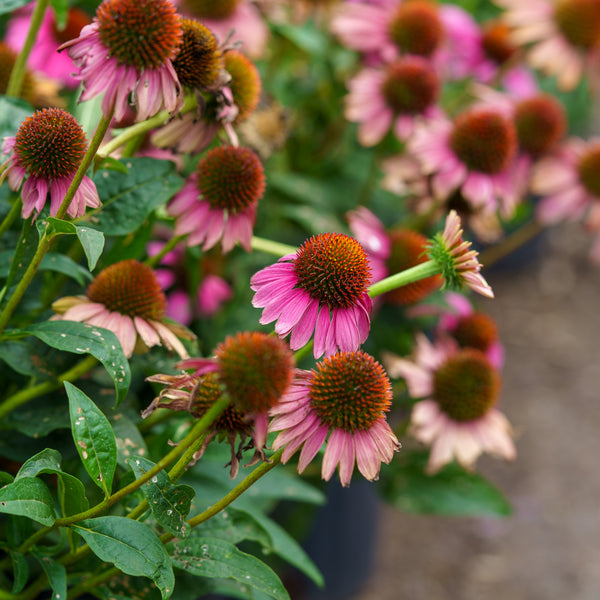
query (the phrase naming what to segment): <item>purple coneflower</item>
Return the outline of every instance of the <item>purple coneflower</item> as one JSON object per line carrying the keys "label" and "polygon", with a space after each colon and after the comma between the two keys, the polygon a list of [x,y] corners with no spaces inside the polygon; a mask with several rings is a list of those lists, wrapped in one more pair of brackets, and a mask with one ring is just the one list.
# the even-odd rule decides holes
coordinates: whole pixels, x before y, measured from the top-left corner
{"label": "purple coneflower", "polygon": [[425,173],[430,175],[434,194],[439,198],[446,198],[458,189],[463,197],[475,206],[494,211],[499,202],[504,215],[511,216],[518,199],[518,194],[512,179],[512,168],[517,148],[517,137],[514,123],[499,110],[478,106],[463,111],[452,121],[442,119],[428,122],[427,126],[419,127],[409,144],[409,149],[419,160]]}
{"label": "purple coneflower", "polygon": [[405,140],[411,136],[417,119],[425,119],[435,116],[440,116],[440,112],[435,106],[438,90],[438,79],[433,66],[427,59],[419,56],[407,56],[397,59],[382,69],[366,68],[348,82],[349,93],[345,100],[346,104],[345,116],[350,121],[359,123],[358,134],[359,142],[365,146],[372,146],[380,142],[391,127],[398,139]]}
{"label": "purple coneflower", "polygon": [[172,63],[182,42],[182,25],[173,5],[169,0],[104,0],[98,8],[92,24],[85,26],[78,37],[63,44],[60,49],[68,48],[68,53],[79,70],[75,77],[83,82],[84,88],[80,100],[85,101],[103,93],[102,110],[105,117],[109,116],[114,108],[114,118],[120,122],[126,114],[130,103],[137,107],[137,120],[142,121],[164,109],[173,112],[182,104],[181,87]]}
{"label": "purple coneflower", "polygon": [[423,335],[417,338],[414,362],[388,354],[385,363],[391,377],[404,377],[411,397],[418,399],[425,398],[414,405],[411,416],[409,431],[415,438],[432,447],[426,471],[432,475],[455,458],[465,469],[473,469],[477,459],[482,452],[487,452],[508,460],[514,459],[516,453],[512,438],[512,428],[504,415],[495,407],[498,400],[500,381],[499,375],[482,352],[471,348],[459,349],[455,342],[448,337],[433,344]]}
{"label": "purple coneflower", "polygon": [[263,269],[251,277],[251,288],[256,292],[251,303],[256,307],[264,309],[259,323],[266,324],[276,320],[275,331],[281,338],[291,334],[290,343],[292,350],[296,350],[307,344],[314,332],[314,358],[333,354],[338,351],[354,351],[366,340],[370,327],[371,300],[366,292],[370,279],[370,269],[367,255],[359,243],[351,237],[336,233],[325,233],[314,236],[305,242],[296,253],[284,256],[278,262]]}
{"label": "purple coneflower", "polygon": [[144,351],[153,346],[162,345],[177,352],[181,358],[188,358],[188,353],[178,337],[192,338],[194,336],[180,325],[165,321],[166,300],[153,269],[132,259],[115,263],[101,271],[87,289],[85,296],[65,297],[58,300],[53,304],[53,310],[59,314],[55,319],[85,322],[110,330],[116,335],[122,346],[125,356],[129,358],[135,350]]}
{"label": "purple coneflower", "polygon": [[392,391],[389,380],[380,364],[367,354],[361,351],[337,353],[318,363],[315,370],[299,371],[289,390],[271,411],[273,418],[268,430],[280,432],[273,443],[274,450],[284,447],[282,462],[286,463],[301,446],[298,469],[301,474],[326,442],[322,465],[322,478],[329,481],[338,465],[340,481],[343,486],[349,486],[355,462],[362,476],[371,481],[378,479],[381,462],[389,464],[400,445],[384,416],[391,406]]}
{"label": "purple coneflower", "polygon": [[[83,129],[71,114],[59,108],[49,108],[38,111],[24,121],[20,126],[15,137],[5,137],[2,146],[2,154],[8,157],[5,163],[7,179],[10,187],[16,191],[22,188],[22,217],[27,218],[34,213],[38,214],[45,206],[49,194],[50,198],[50,215],[55,217],[86,152],[87,144]],[[83,216],[87,206],[96,208],[101,205],[95,184],[85,175],[66,212],[73,218]]]}
{"label": "purple coneflower", "polygon": [[263,167],[257,155],[248,148],[228,145],[214,148],[200,158],[196,170],[190,177],[168,206],[168,213],[176,218],[175,235],[187,235],[187,246],[202,245],[204,250],[211,248],[221,239],[223,252],[229,252],[238,241],[246,251],[251,251],[251,238],[256,215],[257,205],[265,190],[265,177]]}

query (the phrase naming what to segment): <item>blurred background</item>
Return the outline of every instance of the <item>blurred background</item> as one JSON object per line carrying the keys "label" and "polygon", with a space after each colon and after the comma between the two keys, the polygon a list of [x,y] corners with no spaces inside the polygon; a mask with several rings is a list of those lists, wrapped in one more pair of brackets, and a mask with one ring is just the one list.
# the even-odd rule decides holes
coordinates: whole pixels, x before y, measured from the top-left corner
{"label": "blurred background", "polygon": [[364,589],[351,600],[477,600],[504,600],[520,598],[531,600],[556,600],[567,597],[582,600],[596,600],[600,595],[600,525],[598,500],[600,489],[597,458],[600,454],[598,390],[600,386],[598,296],[600,271],[588,261],[588,244],[579,226],[562,225],[545,233],[524,252],[484,273],[495,291],[496,299],[485,303],[485,308],[496,319],[506,351],[501,405],[517,430],[517,460],[512,465],[483,456],[477,468],[503,490],[513,505],[514,514],[506,519],[454,518],[411,515],[382,505],[379,514],[379,533],[371,574]]}

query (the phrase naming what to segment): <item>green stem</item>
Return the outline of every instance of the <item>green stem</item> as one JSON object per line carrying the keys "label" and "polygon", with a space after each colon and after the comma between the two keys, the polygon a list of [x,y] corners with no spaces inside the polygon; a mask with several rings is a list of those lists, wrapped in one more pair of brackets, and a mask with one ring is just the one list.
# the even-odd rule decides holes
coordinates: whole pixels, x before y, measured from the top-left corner
{"label": "green stem", "polygon": [[60,388],[65,381],[74,381],[94,367],[98,362],[96,358],[92,356],[88,356],[83,360],[72,368],[57,376],[56,381],[47,381],[22,390],[9,397],[0,404],[0,420],[17,408],[35,398],[59,388]]}
{"label": "green stem", "polygon": [[175,236],[171,238],[166,242],[158,253],[146,259],[145,264],[153,268],[158,264],[163,257],[175,247],[175,246],[185,238],[184,234],[179,236]]}
{"label": "green stem", "polygon": [[63,200],[56,214],[56,218],[61,219],[65,216],[78,188],[86,174],[96,155],[98,149],[110,125],[112,117],[112,113],[105,117],[102,117],[99,123],[85,155]]}
{"label": "green stem", "polygon": [[14,202],[9,212],[4,219],[0,225],[0,236],[1,238],[4,234],[11,226],[19,214],[22,205],[21,201],[17,198]]}
{"label": "green stem", "polygon": [[[266,461],[256,468],[242,481],[219,501],[198,515],[188,521],[189,526],[193,528],[209,519],[224,509],[240,496],[248,489],[259,479],[280,463],[284,448],[281,448]],[[160,539],[163,543],[173,537],[171,533],[163,535]]]}
{"label": "green stem", "polygon": [[368,290],[368,294],[372,298],[397,288],[420,280],[441,273],[441,269],[435,261],[430,260],[390,276],[371,285]]}
{"label": "green stem", "polygon": [[276,242],[255,236],[253,236],[251,241],[252,249],[271,254],[280,257],[290,254],[296,254],[298,248]]}
{"label": "green stem", "polygon": [[30,53],[36,39],[43,20],[44,15],[50,0],[38,0],[32,14],[29,28],[24,45],[16,60],[9,79],[6,90],[6,95],[16,97],[20,96],[23,81],[26,71],[26,64]]}
{"label": "green stem", "polygon": [[54,237],[53,235],[49,236],[44,234],[40,240],[35,254],[9,300],[0,314],[0,334],[3,332],[17,306],[35,275],[43,258],[49,249]]}
{"label": "green stem", "polygon": [[69,591],[67,596],[69,600],[72,600],[87,592],[91,589],[107,581],[122,572],[114,566],[106,571],[90,578],[76,586]]}
{"label": "green stem", "polygon": [[[127,128],[114,138],[104,145],[98,156],[102,158],[106,158],[119,147],[152,130],[166,123],[171,118],[171,114],[168,110],[163,110],[147,120],[137,123]],[[195,109],[197,105],[197,99],[195,95],[190,95],[185,98],[180,114],[183,114]]]}

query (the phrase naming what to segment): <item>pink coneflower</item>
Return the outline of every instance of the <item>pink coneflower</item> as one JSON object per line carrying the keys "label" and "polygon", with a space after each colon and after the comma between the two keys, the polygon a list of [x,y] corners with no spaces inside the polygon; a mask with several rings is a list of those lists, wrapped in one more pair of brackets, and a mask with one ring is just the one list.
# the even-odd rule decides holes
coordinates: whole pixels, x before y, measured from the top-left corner
{"label": "pink coneflower", "polygon": [[[537,207],[537,219],[544,224],[552,224],[564,220],[584,220],[585,227],[594,232],[600,232],[600,139],[596,138],[586,141],[576,138],[570,138],[557,151],[541,159],[534,167],[531,180],[531,189],[533,193],[542,197]],[[592,260],[600,261],[600,235],[598,235],[591,251]]]}
{"label": "pink coneflower", "polygon": [[199,285],[197,295],[197,307],[200,315],[206,317],[213,315],[219,311],[224,303],[232,298],[233,292],[230,285],[221,277],[215,274],[207,274],[202,280]]}
{"label": "pink coneflower", "polygon": [[357,241],[346,235],[334,233],[327,233],[314,236],[305,242],[296,253],[284,256],[275,264],[267,267],[252,276],[251,287],[255,292],[252,305],[264,309],[259,323],[266,324],[276,320],[275,331],[281,338],[291,334],[290,344],[293,351],[306,345],[314,332],[313,357],[318,358],[324,354],[328,356],[338,351],[354,351],[366,340],[370,327],[371,300],[366,292],[370,277],[370,268],[366,253]]}
{"label": "pink coneflower", "polygon": [[54,318],[65,320],[86,322],[112,331],[120,341],[126,357],[131,357],[134,351],[144,351],[153,346],[162,345],[177,352],[184,359],[189,355],[178,337],[194,338],[194,336],[178,324],[165,321],[166,300],[155,274],[151,268],[132,259],[115,263],[101,271],[87,289],[85,296],[66,297],[58,300],[53,304],[53,310],[61,315]]}
{"label": "pink coneflower", "polygon": [[265,190],[265,179],[263,167],[257,155],[249,148],[232,146],[220,146],[211,150],[199,160],[196,170],[168,206],[168,213],[176,218],[175,235],[187,235],[187,245],[192,246],[202,244],[204,250],[211,248],[221,239],[223,252],[229,252],[238,241],[247,251],[251,251],[251,240],[257,205]]}
{"label": "pink coneflower", "polygon": [[473,469],[477,459],[482,452],[488,452],[506,460],[513,460],[516,453],[512,439],[512,429],[505,416],[495,407],[498,400],[500,385],[499,375],[482,352],[471,348],[459,349],[452,340],[447,338],[433,345],[423,334],[417,338],[414,362],[388,354],[385,362],[391,377],[404,377],[410,396],[417,399],[426,398],[415,404],[412,411],[409,431],[415,438],[432,447],[426,472],[433,474],[455,459],[466,469]]}
{"label": "pink coneflower", "polygon": [[[70,88],[78,87],[79,81],[72,76],[73,64],[69,56],[58,52],[58,46],[79,35],[82,28],[91,22],[91,17],[83,11],[74,7],[68,8],[67,20],[63,28],[59,29],[56,22],[54,10],[47,10],[28,58],[27,63],[30,69],[43,74],[49,78],[59,81],[64,85]],[[17,52],[21,51],[24,45],[30,25],[31,17],[35,2],[15,12],[7,26],[5,42]]]}
{"label": "pink coneflower", "polygon": [[425,126],[419,128],[409,143],[409,149],[421,163],[424,173],[430,175],[433,192],[437,198],[447,198],[457,190],[476,207],[481,207],[494,212],[499,202],[503,215],[510,216],[518,200],[518,193],[511,179],[514,160],[517,148],[517,137],[514,124],[498,110],[479,106],[468,109],[459,114],[452,122],[444,118],[430,122]]}
{"label": "pink coneflower", "polygon": [[[348,213],[348,218],[350,229],[356,238],[365,249],[369,258],[372,272],[372,282],[378,281],[390,274],[394,274],[422,263],[427,262],[428,258],[426,252],[428,245],[428,239],[419,232],[403,227],[394,227],[387,232],[377,217],[370,211],[362,206]],[[434,275],[389,291],[384,297],[388,302],[403,306],[419,302],[443,285],[443,278],[439,275]]]}
{"label": "pink coneflower", "polygon": [[251,2],[247,0],[177,0],[182,12],[193,15],[213,31],[223,43],[226,40],[233,43],[240,43],[242,51],[253,58],[259,58],[263,56],[269,35],[269,30],[257,7]]}
{"label": "pink coneflower", "polygon": [[[23,204],[22,217],[27,218],[34,213],[38,214],[44,207],[49,194],[51,203],[50,208],[50,215],[55,217],[87,149],[87,144],[83,130],[74,117],[62,109],[49,108],[38,111],[24,121],[20,126],[15,137],[5,137],[2,146],[2,154],[9,157],[5,163],[9,186],[16,191],[22,187],[21,194]],[[72,218],[83,216],[87,206],[96,208],[101,205],[95,184],[85,175],[67,211]]]}
{"label": "pink coneflower", "polygon": [[79,37],[63,44],[60,49],[68,48],[68,53],[78,70],[76,78],[82,82],[85,88],[79,100],[84,101],[103,93],[102,108],[104,116],[110,115],[114,108],[114,117],[118,122],[124,117],[131,102],[137,109],[137,120],[142,121],[164,109],[173,112],[181,106],[182,100],[181,87],[172,63],[182,42],[182,25],[173,5],[169,0],[104,0],[98,8],[92,24],[83,28]]}
{"label": "pink coneflower", "polygon": [[439,116],[440,112],[434,105],[438,92],[438,78],[432,65],[427,59],[417,56],[407,56],[396,60],[382,69],[366,68],[348,82],[349,93],[345,100],[346,104],[345,115],[348,120],[359,123],[358,134],[359,142],[365,146],[372,146],[380,142],[391,127],[398,139],[405,140],[411,136],[414,130],[415,119]]}
{"label": "pink coneflower", "polygon": [[442,18],[435,3],[424,0],[412,0],[408,2],[400,0],[386,0],[378,3],[359,2],[345,3],[334,17],[331,24],[331,29],[340,39],[343,44],[358,51],[378,57],[380,61],[387,62],[393,60],[400,54],[410,54],[430,57],[440,45],[444,35]]}
{"label": "pink coneflower", "polygon": [[[193,373],[176,376],[166,375],[153,376],[149,380],[169,385],[143,414],[147,414],[155,408],[165,406],[164,398],[173,400],[177,404],[165,404],[177,409],[191,409],[201,413],[225,393],[231,401],[230,410],[221,416],[221,422],[217,422],[216,427],[234,434],[251,435],[256,453],[253,462],[264,457],[263,450],[267,438],[268,413],[280,400],[290,388],[294,373],[294,357],[288,346],[279,338],[260,332],[239,332],[218,345],[213,358],[191,358],[178,363],[179,368],[187,370],[194,369]],[[232,466],[237,473],[236,455],[238,459],[242,449],[242,444],[236,454],[232,443]],[[208,439],[198,455],[204,452]]]}
{"label": "pink coneflower", "polygon": [[453,289],[469,288],[478,293],[487,297],[493,298],[493,291],[480,273],[481,265],[477,259],[478,253],[470,249],[471,243],[464,240],[460,219],[453,209],[448,215],[446,219],[444,231],[435,235],[431,241],[428,253],[429,257],[436,262],[441,270],[447,286]]}
{"label": "pink coneflower", "polygon": [[451,336],[461,348],[474,348],[484,353],[492,366],[496,369],[501,369],[504,361],[504,349],[499,339],[498,329],[494,320],[486,313],[475,310],[470,301],[462,294],[450,291],[444,295],[446,306],[430,305],[422,304],[411,309],[410,316],[416,317],[433,315],[438,317],[436,328],[436,337],[440,338]]}
{"label": "pink coneflower", "polygon": [[385,418],[385,412],[389,411],[392,395],[390,382],[381,365],[370,356],[361,351],[338,353],[323,360],[312,371],[299,371],[290,389],[270,412],[274,416],[268,430],[280,432],[273,443],[274,450],[284,448],[281,461],[285,464],[301,446],[298,469],[301,474],[326,442],[322,465],[322,479],[329,480],[338,466],[340,481],[344,487],[350,484],[355,463],[363,476],[370,481],[378,479],[381,462],[389,464],[400,445]]}
{"label": "pink coneflower", "polygon": [[496,4],[507,10],[502,17],[512,30],[512,40],[518,45],[531,45],[527,57],[530,64],[550,75],[555,75],[560,89],[567,91],[574,88],[585,73],[597,83],[597,74],[600,56],[600,3],[596,0],[529,0],[525,4],[519,0],[495,0]]}

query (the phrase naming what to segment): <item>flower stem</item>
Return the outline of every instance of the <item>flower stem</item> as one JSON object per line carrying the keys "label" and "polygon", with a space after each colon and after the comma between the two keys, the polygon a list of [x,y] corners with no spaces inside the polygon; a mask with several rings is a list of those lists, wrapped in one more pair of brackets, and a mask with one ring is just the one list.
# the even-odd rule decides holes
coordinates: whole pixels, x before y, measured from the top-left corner
{"label": "flower stem", "polygon": [[[40,240],[35,254],[11,297],[0,314],[0,335],[3,331],[35,275],[45,255],[48,251],[53,241],[55,236],[44,233]],[[87,170],[91,164],[98,148],[109,126],[112,116],[110,115],[101,119],[94,136],[67,192],[55,216],[60,220],[64,217]]]}
{"label": "flower stem", "polygon": [[178,243],[182,241],[185,237],[183,234],[178,236],[174,236],[166,242],[158,253],[154,255],[149,257],[145,260],[144,264],[153,268],[161,261],[164,256],[174,248]]}
{"label": "flower stem", "polygon": [[85,155],[75,174],[74,178],[66,193],[65,197],[62,202],[55,216],[60,220],[64,217],[88,169],[92,163],[99,147],[110,125],[112,114],[106,117],[102,117],[99,123]]}
{"label": "flower stem", "polygon": [[388,277],[371,285],[368,290],[368,294],[372,298],[387,292],[403,286],[437,274],[441,274],[441,269],[436,261],[428,260],[428,261],[417,265]]}
{"label": "flower stem", "polygon": [[[198,515],[188,521],[189,526],[192,528],[206,521],[224,509],[240,496],[248,489],[259,479],[280,463],[284,448],[282,448],[276,452],[266,461],[253,470],[249,475],[219,501]],[[160,539],[164,542],[172,539],[173,535],[169,533],[162,536]]]}
{"label": "flower stem", "polygon": [[507,236],[497,244],[491,246],[480,253],[479,261],[488,268],[513,252],[534,238],[542,232],[544,228],[538,221],[532,221],[527,223]]}
{"label": "flower stem", "polygon": [[[118,135],[102,147],[98,154],[99,157],[106,158],[119,147],[152,130],[166,123],[171,118],[171,114],[168,110],[163,110],[147,120],[137,123],[125,129]],[[197,105],[197,97],[193,94],[186,97],[182,108],[180,114],[189,112],[195,109]]]}
{"label": "flower stem", "polygon": [[22,49],[17,57],[8,82],[6,90],[6,95],[16,97],[20,95],[23,82],[26,70],[26,63],[37,36],[42,23],[44,15],[49,4],[49,0],[37,0],[35,7],[32,14],[28,32]]}
{"label": "flower stem", "polygon": [[68,381],[74,381],[94,367],[98,362],[96,358],[90,355],[72,368],[57,376],[56,381],[47,381],[22,390],[9,397],[0,404],[0,420],[17,408],[35,398],[52,391],[61,387],[63,382]]}
{"label": "flower stem", "polygon": [[290,254],[295,254],[298,248],[255,236],[252,236],[251,243],[253,249],[274,255],[280,257]]}

